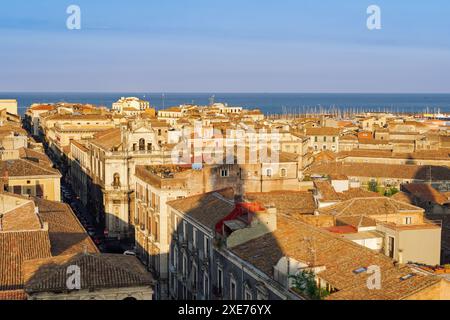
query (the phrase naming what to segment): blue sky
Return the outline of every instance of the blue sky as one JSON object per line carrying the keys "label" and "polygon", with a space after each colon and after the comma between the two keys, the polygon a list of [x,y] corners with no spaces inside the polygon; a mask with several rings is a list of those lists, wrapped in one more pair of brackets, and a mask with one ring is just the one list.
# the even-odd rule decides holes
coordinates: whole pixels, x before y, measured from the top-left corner
{"label": "blue sky", "polygon": [[[88,0],[42,0],[38,1],[16,0],[0,3],[0,91],[111,91],[158,92],[450,92],[450,2],[446,0],[420,1],[392,0],[269,0]],[[380,5],[382,12],[382,30],[370,31],[366,28],[366,8],[372,4]],[[68,30],[66,26],[66,8],[72,4],[80,5],[82,15],[82,30]]]}

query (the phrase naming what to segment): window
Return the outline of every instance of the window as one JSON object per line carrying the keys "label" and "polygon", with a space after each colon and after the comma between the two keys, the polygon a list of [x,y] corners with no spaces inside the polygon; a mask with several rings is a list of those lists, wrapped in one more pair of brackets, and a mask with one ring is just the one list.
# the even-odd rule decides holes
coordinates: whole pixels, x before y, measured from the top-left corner
{"label": "window", "polygon": [[272,169],[267,169],[266,172],[266,176],[268,177],[272,177]]}
{"label": "window", "polygon": [[16,194],[21,195],[22,193],[22,187],[20,186],[13,186],[13,193]]}
{"label": "window", "polygon": [[187,222],[185,221],[183,221],[183,239],[187,241],[188,240],[187,237]]}
{"label": "window", "polygon": [[182,289],[183,295],[183,300],[187,300],[187,289],[186,285],[183,285],[183,291]]}
{"label": "window", "polygon": [[316,137],[318,136],[314,137],[314,142],[318,142],[318,137]]}
{"label": "window", "polygon": [[144,140],[143,138],[139,140],[139,151],[145,151],[146,144],[145,142],[145,138]]}
{"label": "window", "polygon": [[204,254],[205,258],[209,256],[210,248],[210,240],[205,234],[204,239]]}
{"label": "window", "polygon": [[326,142],[327,142],[327,137],[323,137],[323,141]]}
{"label": "window", "polygon": [[394,258],[395,239],[393,237],[389,237],[388,240],[388,255],[390,258]]}
{"label": "window", "polygon": [[223,289],[223,272],[221,268],[219,267],[218,266],[217,275],[217,285],[218,293],[221,294]]}
{"label": "window", "polygon": [[253,300],[253,296],[252,293],[249,288],[247,288],[245,289],[244,298],[246,300]]}
{"label": "window", "polygon": [[203,295],[205,300],[209,300],[209,277],[206,271],[203,274]]}
{"label": "window", "polygon": [[185,278],[187,275],[187,257],[185,253],[183,253],[182,268],[182,274]]}
{"label": "window", "polygon": [[237,296],[236,295],[237,288],[236,281],[234,279],[230,279],[230,300],[237,300]]}
{"label": "window", "polygon": [[193,228],[192,241],[193,248],[197,248],[197,229],[195,228]]}
{"label": "window", "polygon": [[229,171],[226,169],[222,169],[221,172],[221,177],[228,177],[229,175]]}
{"label": "window", "polygon": [[411,225],[412,223],[412,217],[406,217],[405,220],[405,224],[407,225]]}
{"label": "window", "polygon": [[197,291],[198,277],[198,269],[196,264],[194,263],[192,266],[191,284],[192,291],[195,292]]}
{"label": "window", "polygon": [[268,299],[267,294],[267,293],[260,289],[258,289],[257,292],[257,300],[266,300]]}
{"label": "window", "polygon": [[175,214],[174,213],[173,220],[173,228],[174,232],[177,232],[178,228],[178,223],[179,223],[178,219],[179,220],[177,215]]}
{"label": "window", "polygon": [[175,245],[174,247],[172,260],[172,264],[175,270],[177,269],[178,265],[178,249]]}
{"label": "window", "polygon": [[154,233],[155,241],[158,242],[159,242],[159,223],[158,219],[155,219],[154,224]]}
{"label": "window", "polygon": [[280,171],[280,176],[282,177],[286,177],[287,175],[287,170],[284,168],[283,167]]}

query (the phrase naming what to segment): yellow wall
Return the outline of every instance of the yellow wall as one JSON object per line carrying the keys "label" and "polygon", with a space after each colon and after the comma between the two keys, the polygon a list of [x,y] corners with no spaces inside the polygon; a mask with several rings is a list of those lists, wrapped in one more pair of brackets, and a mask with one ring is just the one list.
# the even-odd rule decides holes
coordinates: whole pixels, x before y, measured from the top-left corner
{"label": "yellow wall", "polygon": [[12,193],[14,192],[14,186],[22,186],[22,194],[24,195],[28,194],[26,193],[27,187],[29,187],[31,191],[31,195],[36,197],[36,185],[43,185],[43,198],[48,200],[61,202],[60,177],[45,178],[41,178],[37,179],[36,178],[16,179],[10,177],[8,181],[8,185],[9,187],[8,191]]}

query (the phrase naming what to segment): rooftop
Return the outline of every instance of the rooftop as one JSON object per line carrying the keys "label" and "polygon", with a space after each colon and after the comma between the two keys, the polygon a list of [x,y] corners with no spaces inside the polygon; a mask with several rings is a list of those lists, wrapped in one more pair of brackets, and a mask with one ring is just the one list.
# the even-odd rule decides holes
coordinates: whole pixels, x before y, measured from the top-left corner
{"label": "rooftop", "polygon": [[246,200],[253,202],[257,202],[261,204],[266,207],[276,207],[278,212],[291,216],[295,217],[296,215],[313,214],[315,209],[315,204],[312,192],[292,191],[287,191],[275,191],[259,193],[246,193],[245,196]]}
{"label": "rooftop", "polygon": [[415,206],[386,197],[380,197],[356,198],[338,203],[331,206],[319,209],[319,214],[326,214],[336,216],[367,216],[386,215],[397,214],[403,211],[409,212],[414,211],[419,212],[423,212],[423,209]]}
{"label": "rooftop", "polygon": [[98,253],[90,254],[79,253],[77,254],[31,260],[26,261],[23,265],[23,269],[25,284],[25,291],[28,293],[51,292],[63,292],[67,290],[67,268],[72,265],[77,265],[80,269],[80,273],[81,277],[80,282],[82,289],[93,290],[111,288],[134,287],[150,286],[154,283],[150,274],[136,257],[128,256],[117,254],[102,254]]}
{"label": "rooftop", "polygon": [[214,230],[217,223],[222,219],[229,215],[235,209],[234,196],[234,190],[231,188],[206,193],[168,202],[167,205],[187,216],[194,219],[205,227],[212,231]]}
{"label": "rooftop", "polygon": [[450,180],[450,170],[448,167],[440,166],[428,166],[412,165],[396,164],[374,163],[351,163],[334,162],[330,163],[318,163],[313,165],[307,169],[306,174],[312,174],[329,175],[342,174],[350,177],[393,178],[429,181],[430,180],[435,181]]}
{"label": "rooftop", "polygon": [[[289,257],[312,266],[324,266],[325,270],[318,273],[319,277],[340,291],[330,295],[327,299],[334,300],[344,299],[355,300],[393,300],[404,299],[421,289],[438,283],[442,280],[435,277],[418,274],[406,280],[400,279],[413,271],[409,267],[401,266],[395,266],[388,257],[321,229],[309,225],[300,221],[283,216],[279,216],[277,230],[254,240],[249,241],[232,249],[233,253],[255,266],[267,275],[273,277],[273,268],[282,257]],[[380,266],[383,275],[381,290],[368,290],[366,283],[368,277],[364,274],[355,274],[354,270],[374,265]]]}

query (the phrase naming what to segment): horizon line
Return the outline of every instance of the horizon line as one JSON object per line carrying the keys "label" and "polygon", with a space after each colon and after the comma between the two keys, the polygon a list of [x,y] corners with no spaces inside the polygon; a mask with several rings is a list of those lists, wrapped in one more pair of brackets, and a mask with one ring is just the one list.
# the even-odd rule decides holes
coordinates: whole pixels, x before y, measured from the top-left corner
{"label": "horizon line", "polygon": [[3,94],[21,94],[25,93],[40,94],[49,94],[72,93],[81,93],[110,94],[121,94],[125,93],[140,94],[206,94],[274,94],[354,94],[369,95],[367,94],[379,95],[384,94],[389,95],[403,95],[407,94],[412,95],[416,94],[417,95],[450,95],[450,92],[354,92],[350,91],[346,92],[335,92],[331,91],[327,92],[295,91],[248,91],[244,92],[222,91],[152,91],[77,91],[29,91],[17,91],[0,91],[0,95]]}

